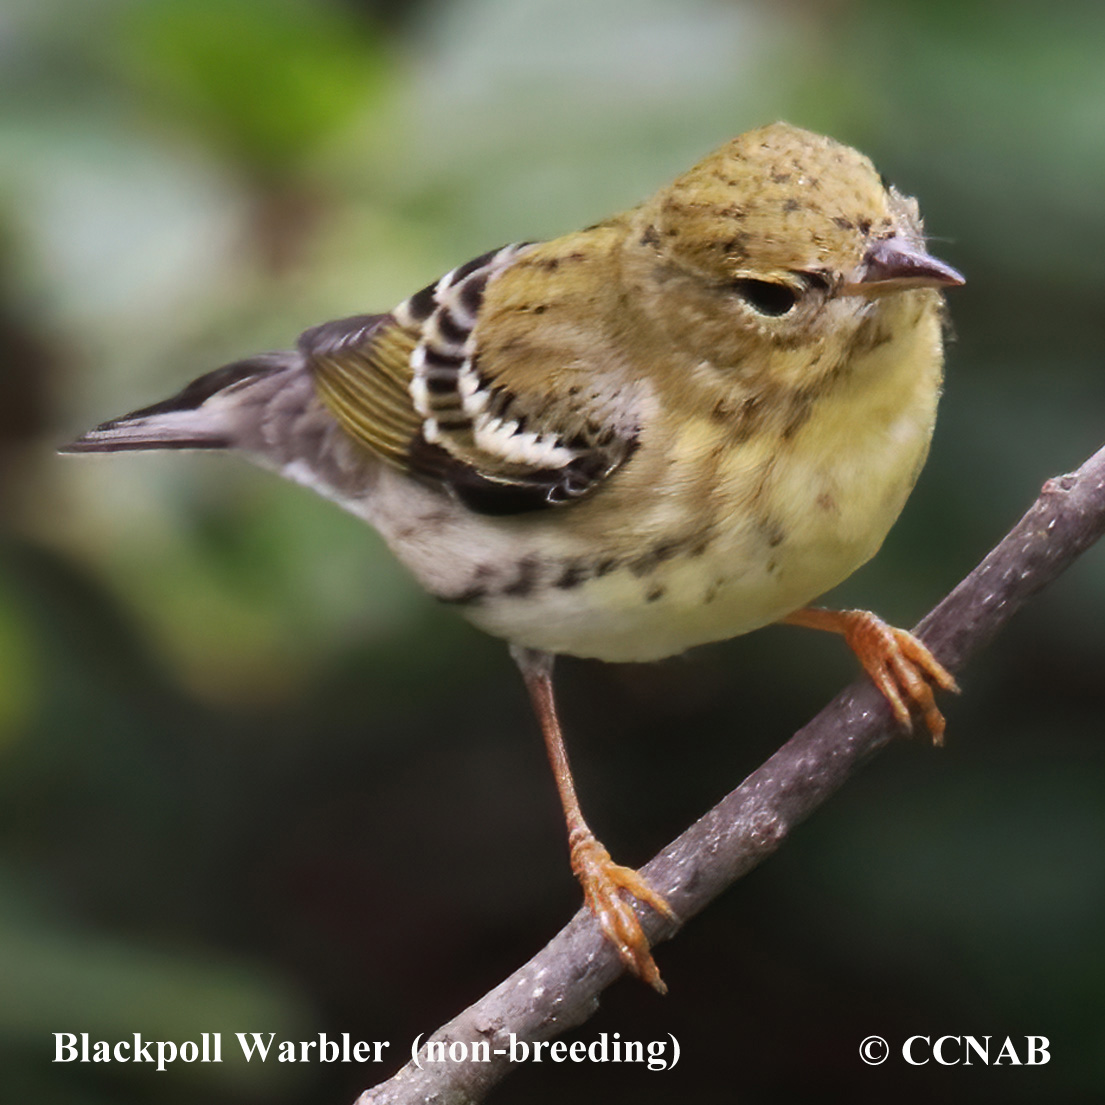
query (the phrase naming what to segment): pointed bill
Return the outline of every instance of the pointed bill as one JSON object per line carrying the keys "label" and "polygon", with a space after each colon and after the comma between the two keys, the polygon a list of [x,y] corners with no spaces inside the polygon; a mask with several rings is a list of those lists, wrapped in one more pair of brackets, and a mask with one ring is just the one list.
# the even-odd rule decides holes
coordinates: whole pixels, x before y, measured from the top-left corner
{"label": "pointed bill", "polygon": [[903,237],[894,236],[873,243],[869,248],[854,280],[844,285],[842,294],[863,296],[871,298],[913,287],[932,287],[936,288],[962,286],[966,280],[956,269],[927,253],[924,249]]}

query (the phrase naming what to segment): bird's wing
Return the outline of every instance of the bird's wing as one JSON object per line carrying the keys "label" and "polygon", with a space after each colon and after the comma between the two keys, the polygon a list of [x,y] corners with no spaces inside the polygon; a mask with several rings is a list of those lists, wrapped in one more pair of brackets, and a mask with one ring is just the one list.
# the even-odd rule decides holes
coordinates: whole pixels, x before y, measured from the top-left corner
{"label": "bird's wing", "polygon": [[348,434],[381,459],[418,477],[443,484],[473,509],[490,514],[511,514],[572,502],[594,489],[633,452],[637,429],[630,421],[607,418],[587,389],[564,382],[567,376],[584,378],[577,349],[559,351],[555,341],[524,349],[525,342],[502,342],[478,349],[475,331],[488,285],[533,247],[515,244],[484,255],[452,271],[403,302],[388,316],[361,316],[325,324],[301,335],[300,348],[325,403]]}
{"label": "bird's wing", "polygon": [[346,432],[364,448],[396,467],[407,468],[412,443],[421,432],[422,418],[415,409],[410,394],[411,373],[410,360],[416,343],[414,337],[390,315],[353,317],[329,322],[304,332],[299,339],[299,348],[309,368],[320,396]]}

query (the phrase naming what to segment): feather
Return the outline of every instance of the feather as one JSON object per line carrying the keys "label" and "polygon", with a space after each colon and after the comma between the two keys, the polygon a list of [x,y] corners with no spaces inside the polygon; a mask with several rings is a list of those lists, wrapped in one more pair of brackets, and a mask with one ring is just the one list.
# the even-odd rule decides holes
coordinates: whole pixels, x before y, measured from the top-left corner
{"label": "feather", "polygon": [[237,444],[237,428],[241,414],[240,391],[256,382],[291,366],[295,355],[275,353],[261,355],[219,368],[193,381],[174,396],[99,425],[61,448],[61,453],[83,453],[159,449],[223,449]]}
{"label": "feather", "polygon": [[[568,503],[586,494],[629,457],[635,447],[637,424],[617,402],[632,392],[625,378],[609,384],[610,360],[600,324],[565,337],[562,318],[543,319],[544,306],[511,303],[519,294],[533,296],[535,273],[552,273],[561,260],[550,261],[543,246],[526,243],[501,247],[456,268],[402,303],[389,316],[358,316],[306,331],[299,345],[323,401],[348,435],[380,459],[418,478],[443,485],[475,511],[491,514],[512,514]],[[500,303],[505,289],[507,319],[526,318],[526,340],[486,345],[488,298]],[[567,377],[586,379],[589,387],[572,387]]]}

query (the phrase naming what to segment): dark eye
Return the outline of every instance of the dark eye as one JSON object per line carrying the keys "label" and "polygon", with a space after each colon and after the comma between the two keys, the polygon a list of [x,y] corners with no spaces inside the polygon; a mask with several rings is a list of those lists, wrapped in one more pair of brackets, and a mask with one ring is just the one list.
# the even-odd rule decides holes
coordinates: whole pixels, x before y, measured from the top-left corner
{"label": "dark eye", "polygon": [[780,317],[787,314],[797,303],[797,295],[793,289],[782,283],[747,278],[734,281],[733,288],[756,312],[769,317]]}

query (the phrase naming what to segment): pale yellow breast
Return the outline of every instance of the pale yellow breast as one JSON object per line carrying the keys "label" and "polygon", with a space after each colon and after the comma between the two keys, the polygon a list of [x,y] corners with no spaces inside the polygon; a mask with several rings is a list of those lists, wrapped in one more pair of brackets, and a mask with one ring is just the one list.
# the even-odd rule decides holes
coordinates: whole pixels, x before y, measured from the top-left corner
{"label": "pale yellow breast", "polygon": [[856,367],[853,383],[820,399],[810,420],[790,448],[781,454],[773,476],[775,502],[783,540],[780,547],[782,569],[800,606],[842,581],[877,552],[915,484],[929,449],[942,377],[942,340],[938,302],[933,295],[915,325],[899,328],[897,339],[871,350]]}
{"label": "pale yellow breast", "polygon": [[[637,535],[642,551],[670,525],[688,533],[707,522],[711,537],[703,551],[690,546],[640,572],[622,569],[568,590],[546,589],[525,603],[493,602],[469,612],[473,620],[489,631],[536,648],[615,661],[651,660],[683,651],[693,646],[738,635],[778,620],[836,585],[877,552],[914,484],[930,445],[941,378],[942,354],[938,304],[934,298],[915,325],[898,329],[898,337],[868,352],[850,375],[850,383],[819,399],[807,423],[787,443],[757,438],[731,451],[717,473],[711,495],[689,492],[690,480],[684,464],[668,464],[668,485],[652,487],[638,509],[648,525]],[[583,547],[571,550],[572,533],[549,517],[545,547],[584,555]],[[690,502],[699,502],[699,514],[684,511]]]}
{"label": "pale yellow breast", "polygon": [[920,292],[902,295],[894,338],[866,351],[835,388],[817,398],[804,424],[787,436],[763,431],[737,441],[718,419],[682,414],[661,446],[654,437],[597,494],[572,507],[504,518],[474,515],[442,495],[384,471],[373,493],[358,509],[377,526],[430,592],[455,602],[462,613],[486,631],[527,647],[613,661],[653,660],[759,628],[818,598],[874,555],[898,516],[928,451],[940,386],[942,357],[938,296]]}

